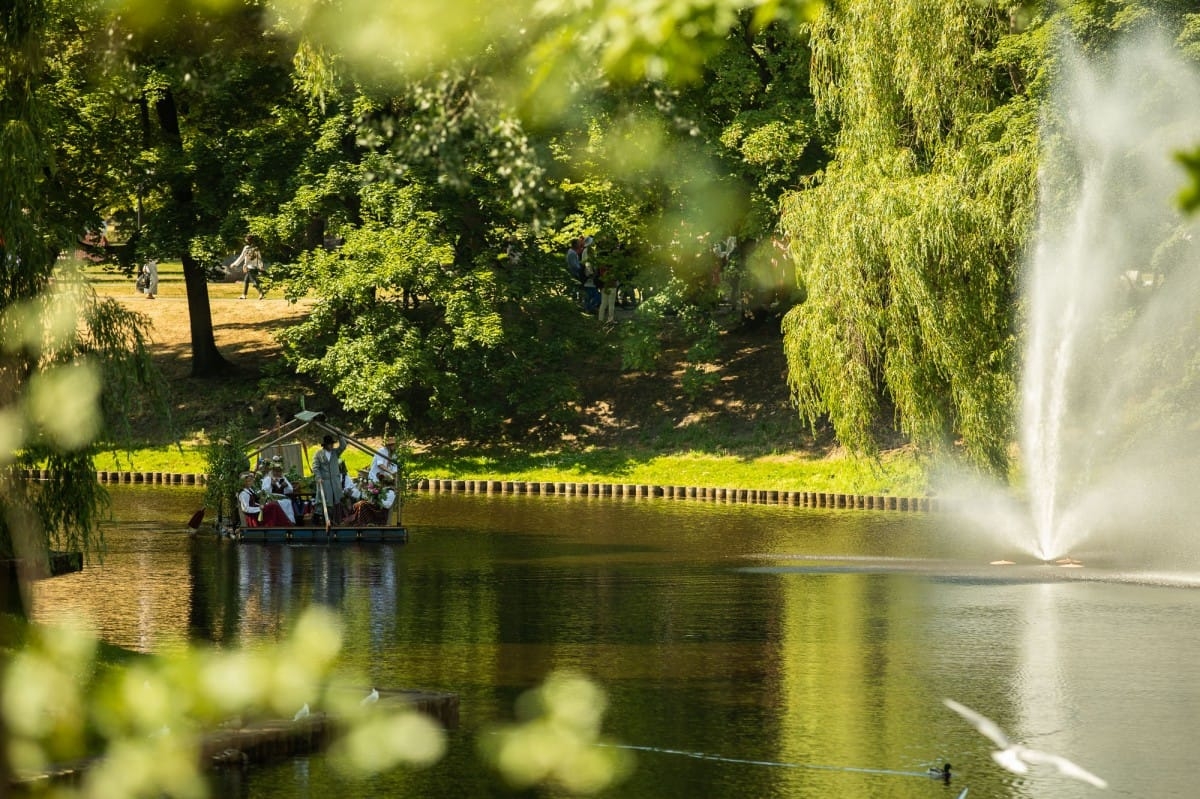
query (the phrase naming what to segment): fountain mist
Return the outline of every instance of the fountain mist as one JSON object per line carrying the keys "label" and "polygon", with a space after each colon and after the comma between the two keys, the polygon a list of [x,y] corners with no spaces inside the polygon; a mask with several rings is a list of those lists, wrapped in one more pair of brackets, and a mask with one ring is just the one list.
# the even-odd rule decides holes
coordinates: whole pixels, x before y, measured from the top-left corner
{"label": "fountain mist", "polygon": [[1143,37],[1097,63],[1067,52],[1051,109],[1043,124],[1043,167],[1039,176],[1040,222],[1024,278],[1022,314],[1026,338],[1021,384],[1020,443],[1025,498],[1023,504],[992,496],[986,524],[1013,545],[1044,561],[1076,554],[1096,555],[1123,565],[1190,568],[1200,565],[1200,541],[1190,531],[1192,483],[1200,477],[1200,232],[1173,203],[1185,179],[1172,154],[1200,141],[1200,77],[1157,39]]}

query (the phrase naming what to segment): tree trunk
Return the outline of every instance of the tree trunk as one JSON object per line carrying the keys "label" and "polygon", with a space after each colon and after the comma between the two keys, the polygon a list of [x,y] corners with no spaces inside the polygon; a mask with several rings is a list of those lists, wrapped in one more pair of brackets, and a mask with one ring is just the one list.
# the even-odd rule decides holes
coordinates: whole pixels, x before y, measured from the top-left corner
{"label": "tree trunk", "polygon": [[227,373],[232,365],[225,359],[216,346],[213,329],[210,300],[207,288],[207,277],[204,265],[185,252],[182,259],[189,317],[192,351],[192,376],[201,378],[216,377]]}
{"label": "tree trunk", "polygon": [[[184,249],[181,255],[188,307],[192,348],[192,376],[201,378],[216,377],[229,372],[231,365],[216,348],[213,330],[210,303],[207,288],[207,276],[203,264],[197,261]],[[173,93],[167,89],[155,102],[154,107],[164,141],[169,149],[182,157],[183,149],[178,112]],[[194,190],[190,176],[183,170],[178,170],[168,177],[171,197],[176,206],[174,218],[178,224],[191,228],[194,217]],[[186,245],[190,231],[183,229],[181,237]]]}

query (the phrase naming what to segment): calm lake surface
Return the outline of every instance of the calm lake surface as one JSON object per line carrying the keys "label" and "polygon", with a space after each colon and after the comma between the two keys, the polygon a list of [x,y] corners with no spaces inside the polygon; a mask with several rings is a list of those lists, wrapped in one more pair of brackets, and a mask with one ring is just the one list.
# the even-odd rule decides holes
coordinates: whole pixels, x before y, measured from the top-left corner
{"label": "calm lake surface", "polygon": [[[514,699],[556,669],[577,669],[601,685],[611,700],[604,731],[637,754],[634,776],[604,795],[634,799],[701,797],[958,797],[965,787],[971,797],[1195,797],[1200,774],[1191,746],[1200,722],[1200,590],[1102,579],[1105,575],[1045,566],[989,567],[1002,553],[983,551],[943,516],[650,500],[420,495],[405,508],[411,541],[403,545],[295,546],[221,543],[187,537],[185,523],[200,504],[200,492],[187,488],[116,487],[105,563],[36,585],[34,616],[41,621],[87,613],[108,642],[149,653],[200,640],[226,647],[253,647],[283,636],[298,613],[315,602],[337,609],[346,624],[345,660],[380,686],[457,692],[462,716],[445,758],[433,767],[348,783],[316,756],[215,775],[218,795],[259,799],[290,797],[511,797],[475,754],[480,727],[511,718]],[[948,696],[987,715],[1023,744],[1066,756],[1109,781],[1109,792],[1041,770],[1022,777],[1003,771],[988,756],[993,746],[941,703]],[[955,766],[950,786],[921,774],[946,760]]]}

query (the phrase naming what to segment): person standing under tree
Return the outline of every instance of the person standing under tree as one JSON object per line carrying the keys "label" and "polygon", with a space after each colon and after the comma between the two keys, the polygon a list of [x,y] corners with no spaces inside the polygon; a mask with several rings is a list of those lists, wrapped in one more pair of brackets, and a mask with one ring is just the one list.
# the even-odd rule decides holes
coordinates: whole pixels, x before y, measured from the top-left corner
{"label": "person standing under tree", "polygon": [[566,260],[567,270],[572,281],[571,293],[581,305],[584,301],[582,290],[584,279],[582,256],[585,246],[583,237],[575,237],[566,253]]}
{"label": "person standing under tree", "polygon": [[583,275],[582,279],[585,296],[584,309],[589,313],[597,313],[601,302],[601,294],[596,282],[596,264],[592,258],[594,241],[593,236],[589,236],[584,239],[584,246],[581,258]]}
{"label": "person standing under tree", "polygon": [[263,266],[262,258],[256,237],[248,234],[245,238],[245,245],[236,260],[230,265],[230,269],[244,268],[245,272],[243,283],[243,291],[239,299],[246,299],[250,283],[253,282],[260,300],[265,297],[265,293],[260,284],[259,279]]}
{"label": "person standing under tree", "polygon": [[598,321],[610,323],[615,323],[615,309],[619,283],[610,266],[604,265],[597,268],[596,284],[600,292],[600,301],[598,313]]}

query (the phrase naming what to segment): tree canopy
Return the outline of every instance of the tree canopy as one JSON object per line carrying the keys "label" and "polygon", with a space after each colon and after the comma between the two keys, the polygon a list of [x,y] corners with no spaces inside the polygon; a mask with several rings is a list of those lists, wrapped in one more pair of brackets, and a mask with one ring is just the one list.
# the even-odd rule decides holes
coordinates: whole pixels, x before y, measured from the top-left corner
{"label": "tree canopy", "polygon": [[811,28],[817,109],[837,131],[832,161],[817,178],[787,196],[782,220],[807,300],[790,311],[784,325],[791,385],[801,414],[812,422],[828,417],[842,442],[857,452],[873,453],[890,414],[912,441],[929,451],[947,451],[960,444],[968,460],[985,470],[1004,471],[1011,442],[1020,303],[1015,290],[1033,225],[1040,149],[1039,126],[1056,60],[1056,33],[1076,35],[1091,47],[1105,47],[1116,31],[1156,19],[1178,26],[1181,21],[1173,4],[1155,4],[1164,16],[1150,15],[1151,4],[1129,3],[1099,9],[1087,3],[1022,10],[971,2],[908,1],[884,5],[848,0],[830,5]]}
{"label": "tree canopy", "polygon": [[[98,437],[120,437],[130,408],[144,402],[163,409],[147,351],[147,320],[91,293],[70,268],[60,268],[58,255],[89,216],[90,176],[76,172],[94,153],[77,150],[86,112],[78,103],[78,90],[95,64],[97,30],[55,3],[12,3],[0,10],[0,151],[3,155],[5,193],[0,210],[0,441],[0,558],[21,558],[32,564],[43,563],[49,549],[99,550],[98,522],[106,504],[92,464]],[[20,478],[24,468],[47,468],[50,478],[35,484]]]}

